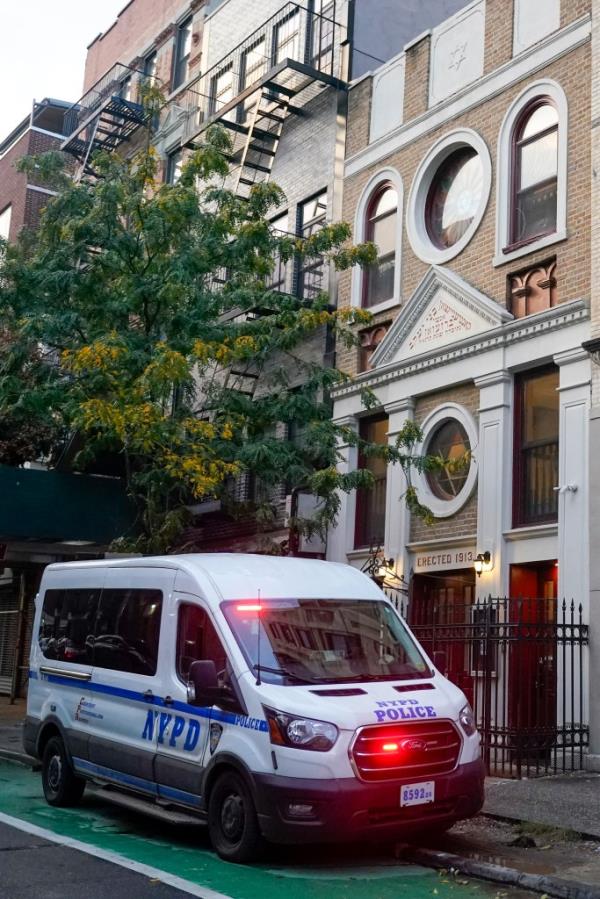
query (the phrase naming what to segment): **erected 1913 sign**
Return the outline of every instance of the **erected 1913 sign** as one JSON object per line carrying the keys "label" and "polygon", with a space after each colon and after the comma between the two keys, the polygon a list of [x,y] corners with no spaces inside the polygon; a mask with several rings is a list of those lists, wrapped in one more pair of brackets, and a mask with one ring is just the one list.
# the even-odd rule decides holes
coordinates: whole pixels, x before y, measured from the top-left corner
{"label": "erected 1913 sign", "polygon": [[477,554],[476,547],[448,547],[437,551],[433,550],[415,554],[414,558],[413,569],[415,574],[423,572],[458,569],[472,567]]}

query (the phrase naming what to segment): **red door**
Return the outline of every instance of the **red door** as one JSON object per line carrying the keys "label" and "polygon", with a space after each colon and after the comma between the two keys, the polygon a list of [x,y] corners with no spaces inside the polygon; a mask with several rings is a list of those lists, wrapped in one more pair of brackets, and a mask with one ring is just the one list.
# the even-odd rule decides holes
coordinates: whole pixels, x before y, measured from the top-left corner
{"label": "red door", "polygon": [[555,561],[511,566],[509,614],[511,642],[509,661],[508,725],[519,754],[523,757],[540,758],[548,753],[555,740],[556,730],[557,680],[556,657],[556,620],[557,566]]}

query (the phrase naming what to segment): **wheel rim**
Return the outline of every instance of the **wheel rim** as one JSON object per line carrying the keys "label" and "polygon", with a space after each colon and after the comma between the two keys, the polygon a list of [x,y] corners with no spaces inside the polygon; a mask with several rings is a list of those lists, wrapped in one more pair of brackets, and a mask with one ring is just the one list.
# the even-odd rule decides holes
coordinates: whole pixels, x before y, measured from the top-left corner
{"label": "wheel rim", "polygon": [[52,791],[57,792],[60,786],[62,774],[62,761],[59,755],[55,755],[51,757],[48,765],[47,774],[47,781],[48,785]]}
{"label": "wheel rim", "polygon": [[222,805],[221,814],[221,828],[223,833],[227,840],[233,843],[238,842],[243,833],[245,818],[245,814],[243,798],[238,793],[232,793],[225,798]]}

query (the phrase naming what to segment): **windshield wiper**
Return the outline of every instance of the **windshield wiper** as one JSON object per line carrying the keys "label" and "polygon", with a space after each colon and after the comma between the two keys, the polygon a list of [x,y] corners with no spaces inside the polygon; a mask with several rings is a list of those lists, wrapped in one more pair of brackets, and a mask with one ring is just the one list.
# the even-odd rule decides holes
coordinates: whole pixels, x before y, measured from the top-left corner
{"label": "windshield wiper", "polygon": [[254,664],[253,669],[258,672],[267,672],[287,677],[300,683],[311,684],[316,684],[318,681],[311,680],[297,675],[285,669]]}

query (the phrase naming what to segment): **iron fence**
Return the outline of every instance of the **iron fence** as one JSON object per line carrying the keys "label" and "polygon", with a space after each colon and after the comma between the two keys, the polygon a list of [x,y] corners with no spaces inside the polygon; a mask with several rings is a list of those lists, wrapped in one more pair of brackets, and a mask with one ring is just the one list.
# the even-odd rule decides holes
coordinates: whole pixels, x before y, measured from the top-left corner
{"label": "iron fence", "polygon": [[449,590],[447,594],[429,602],[398,596],[396,604],[417,638],[447,677],[463,690],[473,708],[482,740],[482,753],[489,775],[519,778],[582,770],[589,741],[588,706],[585,685],[588,679],[588,626],[583,620],[582,606],[552,598],[492,597],[472,603],[457,602]]}

